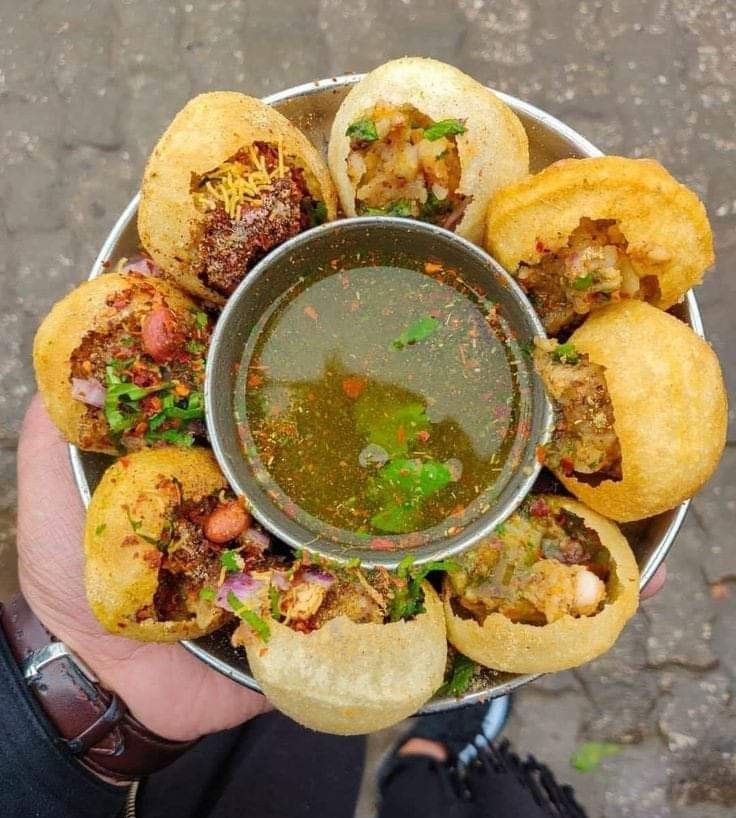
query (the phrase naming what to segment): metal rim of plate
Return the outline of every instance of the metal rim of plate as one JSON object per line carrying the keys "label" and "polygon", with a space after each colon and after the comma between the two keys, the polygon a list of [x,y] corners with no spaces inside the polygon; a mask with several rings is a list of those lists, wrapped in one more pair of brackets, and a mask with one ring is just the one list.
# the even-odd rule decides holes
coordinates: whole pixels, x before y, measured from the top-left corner
{"label": "metal rim of plate", "polygon": [[[591,157],[604,155],[601,151],[576,131],[553,116],[533,105],[510,95],[496,91],[497,95],[524,120],[528,131],[537,129],[562,141],[567,147],[567,156]],[[649,552],[641,567],[640,587],[645,586],[667,555],[684,521],[690,504],[688,499],[674,509],[648,521],[657,521],[657,528],[650,544]],[[543,675],[539,674],[510,675],[501,673],[502,678],[481,689],[458,697],[437,697],[429,701],[418,713],[425,714],[440,712],[508,694]],[[216,654],[207,643],[211,636],[202,639],[182,641],[182,646],[215,670],[242,685],[260,692],[258,684],[248,671],[247,663],[244,656],[233,653],[228,659]],[[344,93],[362,78],[363,74],[350,74],[299,85],[265,97],[263,101],[279,109],[290,103],[338,92]],[[94,278],[105,270],[104,263],[119,256],[118,246],[122,237],[135,221],[140,195],[136,194],[125,208],[107,237],[93,265],[88,278]],[[70,445],[69,452],[74,477],[82,500],[87,506],[93,488],[92,481],[99,477],[99,468],[91,469],[87,454]],[[705,337],[700,312],[693,291],[687,291],[680,316],[699,336]],[[534,133],[530,132],[530,145],[534,143]]]}

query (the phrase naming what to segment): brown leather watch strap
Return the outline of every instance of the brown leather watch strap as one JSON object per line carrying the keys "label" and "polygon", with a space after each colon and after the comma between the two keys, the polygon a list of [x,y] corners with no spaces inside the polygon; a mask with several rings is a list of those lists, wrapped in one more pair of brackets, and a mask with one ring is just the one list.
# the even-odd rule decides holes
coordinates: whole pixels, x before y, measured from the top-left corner
{"label": "brown leather watch strap", "polygon": [[195,743],[170,741],[149,731],[130,714],[120,698],[100,685],[92,673],[64,644],[51,635],[32,611],[22,595],[16,595],[6,606],[0,606],[0,620],[10,647],[41,707],[59,733],[59,741],[87,767],[98,774],[118,782],[128,781],[155,772],[171,763]]}

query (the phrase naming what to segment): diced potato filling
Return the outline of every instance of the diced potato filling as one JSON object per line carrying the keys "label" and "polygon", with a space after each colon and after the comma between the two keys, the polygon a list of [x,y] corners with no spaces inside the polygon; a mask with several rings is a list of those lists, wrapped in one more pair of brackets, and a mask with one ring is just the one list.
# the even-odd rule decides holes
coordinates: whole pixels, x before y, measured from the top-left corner
{"label": "diced potato filling", "polygon": [[461,570],[448,574],[456,597],[457,606],[482,623],[488,614],[498,612],[516,622],[539,625],[551,623],[566,615],[577,617],[595,615],[606,601],[606,581],[610,573],[609,556],[595,532],[585,526],[579,517],[563,509],[553,509],[541,498],[531,498],[495,532],[494,536],[461,558]]}
{"label": "diced potato filling", "polygon": [[649,301],[656,297],[658,291],[656,275],[651,274],[651,266],[669,261],[669,255],[665,248],[653,244],[646,249],[646,258],[632,259],[626,238],[615,221],[582,218],[565,246],[555,251],[538,246],[543,255],[539,263],[531,265],[522,264],[517,273],[518,279],[528,293],[547,331],[552,334],[579,323],[586,314],[599,307],[622,298],[636,298]]}
{"label": "diced potato filling", "polygon": [[348,174],[356,189],[356,208],[359,214],[375,214],[409,216],[436,223],[451,229],[460,221],[468,199],[457,191],[462,176],[455,136],[465,130],[460,120],[452,120],[436,123],[410,105],[395,107],[379,101],[371,112],[347,129],[351,139],[351,149],[347,160]]}
{"label": "diced potato filling", "polygon": [[552,441],[544,449],[544,463],[553,469],[561,469],[567,474],[595,483],[606,479],[621,480],[621,450],[614,426],[615,419],[603,367],[590,361],[587,355],[578,352],[571,343],[560,345],[556,340],[535,340],[534,365],[559,413]]}

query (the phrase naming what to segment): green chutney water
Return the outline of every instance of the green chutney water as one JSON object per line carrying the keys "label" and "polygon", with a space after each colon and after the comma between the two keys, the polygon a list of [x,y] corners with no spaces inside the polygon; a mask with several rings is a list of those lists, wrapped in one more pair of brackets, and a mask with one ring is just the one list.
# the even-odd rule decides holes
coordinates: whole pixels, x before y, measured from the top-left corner
{"label": "green chutney water", "polygon": [[396,267],[365,267],[300,279],[254,330],[246,346],[238,380],[235,409],[246,456],[273,497],[288,498],[289,505],[329,525],[361,535],[389,535],[426,530],[460,513],[498,480],[515,436],[519,398],[514,363],[494,305],[463,284],[457,273],[427,263],[427,273]]}

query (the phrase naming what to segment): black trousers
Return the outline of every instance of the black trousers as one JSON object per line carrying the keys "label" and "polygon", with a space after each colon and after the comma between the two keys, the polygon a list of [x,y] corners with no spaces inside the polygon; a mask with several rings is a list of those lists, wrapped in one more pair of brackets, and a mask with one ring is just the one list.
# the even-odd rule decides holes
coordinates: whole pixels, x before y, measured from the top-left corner
{"label": "black trousers", "polygon": [[[137,814],[141,818],[234,818],[317,818],[351,818],[355,809],[364,763],[365,741],[363,737],[334,737],[305,730],[277,713],[271,713],[233,730],[207,737],[172,766],[148,779],[139,792]],[[382,776],[379,818],[546,818],[586,818],[569,788],[558,786],[547,769],[533,759],[522,762],[505,743],[481,753],[464,776],[432,759],[414,756],[394,759]]]}

